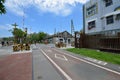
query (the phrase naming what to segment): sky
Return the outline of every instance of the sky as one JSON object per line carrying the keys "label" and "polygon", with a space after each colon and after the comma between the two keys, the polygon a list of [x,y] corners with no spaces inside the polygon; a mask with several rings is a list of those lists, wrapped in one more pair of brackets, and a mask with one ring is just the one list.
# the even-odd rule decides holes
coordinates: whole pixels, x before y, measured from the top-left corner
{"label": "sky", "polygon": [[[17,27],[23,30],[27,27],[28,29],[28,33],[39,32],[44,32],[50,34],[54,34],[55,30],[57,31],[55,32],[61,32],[66,30],[66,31],[70,32],[71,30],[71,19],[73,20],[74,26],[75,31],[79,31],[81,30],[83,26],[82,9],[83,4],[84,4],[89,0],[6,0],[5,4],[4,4],[6,8],[7,13],[5,14],[0,15],[0,37],[8,37],[12,36],[12,34],[9,30],[13,29],[13,28],[12,24],[16,23],[18,25]],[[24,18],[24,22],[23,20]]]}

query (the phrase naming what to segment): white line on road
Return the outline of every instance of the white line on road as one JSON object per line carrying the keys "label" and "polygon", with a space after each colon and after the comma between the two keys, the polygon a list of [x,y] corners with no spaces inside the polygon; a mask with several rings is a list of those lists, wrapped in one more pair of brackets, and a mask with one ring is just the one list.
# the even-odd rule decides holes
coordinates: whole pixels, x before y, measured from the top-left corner
{"label": "white line on road", "polygon": [[86,57],[87,58],[83,58],[85,59],[98,64],[102,65],[106,65],[108,63],[98,60],[92,58]]}
{"label": "white line on road", "polygon": [[52,50],[47,50],[48,52],[52,52]]}
{"label": "white line on road", "polygon": [[[59,54],[55,54],[55,58],[59,58],[58,59],[69,61],[68,60],[64,55]],[[59,57],[60,56],[62,57]]]}
{"label": "white line on road", "polygon": [[63,58],[64,57],[67,62],[68,60],[65,56],[64,54]]}
{"label": "white line on road", "polygon": [[67,75],[68,74],[64,72],[53,60],[41,49],[42,52],[48,59],[60,72],[65,76],[67,80],[72,80],[72,78],[71,77]]}
{"label": "white line on road", "polygon": [[92,65],[100,68],[108,71],[116,74],[120,75],[120,72],[115,71],[108,68],[103,67],[99,65],[92,63],[82,59],[76,57],[69,54],[67,54],[58,50],[54,49],[56,51],[64,54],[71,57],[84,62]]}
{"label": "white line on road", "polygon": [[99,64],[103,62],[102,61],[98,61]]}
{"label": "white line on road", "polygon": [[106,65],[108,63],[103,63],[103,65]]}

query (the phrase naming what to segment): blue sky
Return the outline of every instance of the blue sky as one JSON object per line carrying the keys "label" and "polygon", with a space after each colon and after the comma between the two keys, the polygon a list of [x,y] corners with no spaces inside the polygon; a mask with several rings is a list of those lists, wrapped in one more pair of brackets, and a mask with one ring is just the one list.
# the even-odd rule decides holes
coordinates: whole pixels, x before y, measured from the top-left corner
{"label": "blue sky", "polygon": [[[66,30],[70,32],[71,28],[70,27],[71,23],[71,19],[73,19],[75,31],[80,31],[78,30],[82,29],[82,5],[88,1],[89,0],[6,0],[5,4],[7,11],[7,13],[2,15],[0,15],[0,37],[5,37],[12,36],[11,32],[7,31],[13,28],[14,27],[10,25],[16,22],[17,23],[19,28],[23,29],[23,27],[28,27],[28,33],[38,32],[40,31],[45,32],[49,34],[53,34],[55,29],[56,29],[57,32],[65,31]],[[24,26],[23,25],[23,16],[25,16],[24,21]]]}

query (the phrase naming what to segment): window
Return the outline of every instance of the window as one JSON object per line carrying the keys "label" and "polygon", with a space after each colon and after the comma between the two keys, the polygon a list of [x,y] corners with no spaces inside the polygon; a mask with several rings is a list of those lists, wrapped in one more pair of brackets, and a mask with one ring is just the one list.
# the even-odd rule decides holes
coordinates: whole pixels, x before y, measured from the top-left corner
{"label": "window", "polygon": [[63,42],[63,39],[59,39],[60,42]]}
{"label": "window", "polygon": [[116,16],[116,20],[120,20],[120,14],[117,14]]}
{"label": "window", "polygon": [[91,16],[95,14],[97,14],[97,3],[93,5],[88,8],[86,8],[86,17]]}
{"label": "window", "polygon": [[105,0],[105,6],[107,7],[113,4],[113,1],[111,0]]}
{"label": "window", "polygon": [[106,17],[106,21],[107,25],[110,24],[114,23],[113,15]]}
{"label": "window", "polygon": [[96,23],[95,25],[95,21],[90,21],[92,22],[88,22],[88,30],[89,30],[95,27]]}

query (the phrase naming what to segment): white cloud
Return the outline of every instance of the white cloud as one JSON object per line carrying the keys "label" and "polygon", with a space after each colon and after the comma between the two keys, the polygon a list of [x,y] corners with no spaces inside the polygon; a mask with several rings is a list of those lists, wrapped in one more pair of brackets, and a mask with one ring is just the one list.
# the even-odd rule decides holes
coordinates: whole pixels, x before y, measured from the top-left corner
{"label": "white cloud", "polygon": [[76,3],[80,3],[83,4],[87,2],[89,0],[6,0],[6,3],[5,4],[7,8],[8,9],[17,14],[21,16],[24,15],[25,15],[23,11],[23,7],[26,8],[30,6],[34,6],[36,8],[40,11],[45,12],[49,12],[53,13],[57,15],[61,15],[65,16],[69,15],[72,11],[72,7],[76,6]]}
{"label": "white cloud", "polygon": [[[11,25],[13,24],[7,24],[5,25],[0,25],[0,30],[4,31],[8,31],[8,32],[12,30],[12,29],[15,27]],[[26,29],[24,28],[29,26],[28,25],[24,25],[24,27],[22,27],[17,26],[17,28],[19,28],[23,30]],[[33,32],[31,28],[28,28],[28,34],[33,33]]]}
{"label": "white cloud", "polygon": [[13,29],[13,26],[9,24],[5,24],[7,25],[0,25],[0,30],[8,30]]}

